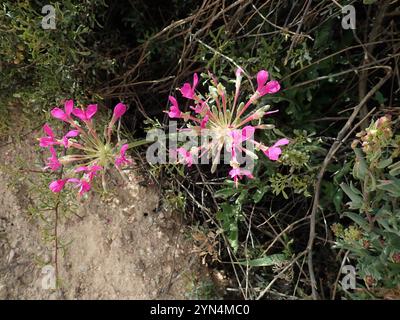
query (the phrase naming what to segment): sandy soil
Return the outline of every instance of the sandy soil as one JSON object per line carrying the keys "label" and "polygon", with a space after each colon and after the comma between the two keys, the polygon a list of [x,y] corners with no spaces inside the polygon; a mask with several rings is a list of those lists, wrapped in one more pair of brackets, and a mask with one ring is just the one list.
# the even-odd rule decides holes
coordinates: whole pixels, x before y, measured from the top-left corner
{"label": "sandy soil", "polygon": [[184,237],[181,224],[171,212],[158,209],[159,197],[155,190],[141,186],[134,182],[133,175],[129,174],[129,182],[117,192],[117,197],[113,197],[111,201],[106,201],[94,193],[79,205],[78,216],[73,215],[69,219],[61,221],[58,229],[63,245],[58,251],[59,289],[47,289],[44,265],[54,266],[54,242],[44,238],[42,222],[29,216],[27,209],[31,200],[26,195],[26,186],[23,180],[12,186],[11,167],[16,154],[35,164],[34,139],[30,138],[16,144],[0,148],[0,299],[187,299],[188,289],[199,269],[197,257],[192,253],[192,246]]}

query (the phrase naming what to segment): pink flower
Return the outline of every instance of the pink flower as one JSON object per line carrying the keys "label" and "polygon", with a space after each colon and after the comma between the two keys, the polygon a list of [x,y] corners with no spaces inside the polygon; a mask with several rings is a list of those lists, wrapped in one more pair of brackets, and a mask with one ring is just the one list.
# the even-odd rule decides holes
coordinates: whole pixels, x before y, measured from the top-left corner
{"label": "pink flower", "polygon": [[249,178],[254,178],[251,172],[248,170],[240,168],[232,168],[229,172],[229,174],[234,181],[237,187],[238,181],[238,179],[242,179],[243,176],[247,176]]}
{"label": "pink flower", "polygon": [[81,196],[89,191],[90,191],[91,187],[90,183],[84,179],[71,178],[66,180],[68,181],[66,182],[74,183],[79,190],[79,195]]}
{"label": "pink flower", "polygon": [[230,132],[230,134],[232,138],[231,155],[232,155],[233,159],[236,159],[236,149],[241,150],[243,150],[242,145],[241,147],[242,142],[254,137],[255,128],[251,126],[246,126],[241,130],[237,129]]}
{"label": "pink flower", "polygon": [[118,168],[125,164],[131,164],[132,162],[131,160],[127,159],[125,155],[127,150],[129,147],[129,145],[127,144],[125,144],[121,146],[120,152],[120,156],[115,159],[115,166]]}
{"label": "pink flower", "polygon": [[47,159],[47,165],[45,168],[45,169],[49,168],[53,171],[54,171],[58,170],[61,166],[61,164],[58,159],[57,156],[56,152],[53,146],[51,146],[50,145],[49,150],[52,156]]}
{"label": "pink flower", "polygon": [[75,169],[75,172],[82,172],[82,171],[86,173],[89,179],[89,181],[92,181],[95,176],[97,175],[97,171],[99,171],[103,169],[103,167],[101,166],[95,165],[91,165],[93,166],[81,166]]}
{"label": "pink flower", "polygon": [[61,179],[53,181],[49,184],[49,186],[50,190],[55,193],[57,193],[61,192],[64,186],[67,181],[66,179]]}
{"label": "pink flower", "polygon": [[172,106],[170,106],[170,111],[168,113],[169,117],[172,118],[180,118],[182,114],[179,108],[177,101],[174,97],[170,96],[169,97],[169,101],[171,102]]}
{"label": "pink flower", "polygon": [[43,127],[43,131],[48,135],[45,137],[41,137],[39,140],[39,145],[42,147],[47,147],[49,146],[58,144],[57,139],[56,141],[54,133],[53,131],[48,124],[45,124]]}
{"label": "pink flower", "polygon": [[199,114],[205,112],[203,111],[207,108],[207,104],[208,98],[206,101],[202,101],[199,103],[194,107],[190,107],[195,113]]}
{"label": "pink flower", "polygon": [[67,121],[71,120],[71,116],[70,116],[73,110],[74,104],[73,100],[67,100],[64,105],[64,112],[63,110],[59,108],[55,108],[51,110],[51,115],[55,118],[64,121],[69,122]]}
{"label": "pink flower", "polygon": [[254,137],[255,128],[252,126],[245,126],[242,130],[242,141],[245,141],[249,139]]}
{"label": "pink flower", "polygon": [[92,104],[88,106],[86,110],[84,110],[77,108],[73,109],[72,113],[77,117],[83,121],[90,121],[92,117],[96,114],[97,110],[97,106],[96,104]]}
{"label": "pink flower", "polygon": [[247,140],[253,137],[254,136],[255,128],[252,126],[246,126],[241,130],[232,130],[230,133],[230,134],[233,139],[233,144],[236,145],[240,145],[242,142]]}
{"label": "pink flower", "polygon": [[68,132],[62,139],[62,143],[66,149],[67,148],[70,146],[69,139],[69,138],[78,136],[79,135],[79,131],[77,130],[72,130]]}
{"label": "pink flower", "polygon": [[201,122],[200,126],[203,130],[205,128],[207,123],[209,120],[209,116],[207,115],[205,115]]}
{"label": "pink flower", "polygon": [[267,71],[263,70],[262,70],[258,72],[257,77],[257,82],[258,86],[257,91],[258,92],[260,96],[265,96],[264,95],[278,92],[280,90],[280,86],[279,82],[275,81],[275,80],[267,82],[269,75]]}
{"label": "pink flower", "polygon": [[177,154],[178,153],[180,160],[181,163],[186,164],[187,164],[189,168],[193,163],[193,158],[191,153],[182,147],[181,147],[176,150]]}
{"label": "pink flower", "polygon": [[193,99],[195,95],[195,89],[198,83],[198,77],[197,73],[194,73],[193,78],[193,86],[190,85],[190,83],[185,83],[181,89],[180,90],[181,93],[183,97],[190,99]]}
{"label": "pink flower", "polygon": [[114,122],[120,118],[126,112],[127,108],[123,103],[118,103],[115,107],[113,113],[113,118]]}
{"label": "pink flower", "polygon": [[122,117],[123,113],[124,115],[127,110],[127,106],[122,103],[118,103],[114,108],[113,113],[113,115],[108,126],[107,134],[109,139],[111,138],[111,134],[113,129],[113,127],[117,120]]}
{"label": "pink flower", "polygon": [[279,148],[279,146],[286,145],[289,143],[289,140],[285,138],[278,140],[274,145],[268,148],[264,151],[263,151],[266,156],[271,160],[275,161],[278,160],[278,159],[282,152],[281,148]]}

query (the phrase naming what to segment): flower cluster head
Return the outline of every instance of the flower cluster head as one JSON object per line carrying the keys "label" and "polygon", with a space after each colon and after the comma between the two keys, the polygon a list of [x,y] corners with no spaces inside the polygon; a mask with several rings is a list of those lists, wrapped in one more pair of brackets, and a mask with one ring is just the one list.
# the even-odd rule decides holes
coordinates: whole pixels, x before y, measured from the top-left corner
{"label": "flower cluster head", "polygon": [[357,139],[353,141],[351,146],[354,150],[360,143],[362,149],[365,154],[366,158],[370,164],[377,165],[377,161],[381,158],[388,146],[390,146],[393,138],[392,121],[390,115],[385,115],[372,122],[369,127],[356,134]]}
{"label": "flower cluster head", "polygon": [[89,105],[85,108],[79,108],[74,106],[73,100],[69,100],[65,102],[63,109],[57,107],[51,110],[51,116],[56,119],[63,121],[70,129],[63,137],[57,137],[53,129],[47,123],[42,127],[45,135],[39,139],[39,145],[49,150],[50,156],[47,160],[45,168],[54,171],[59,171],[64,165],[63,178],[51,182],[49,186],[50,190],[55,193],[61,192],[68,183],[77,188],[80,196],[84,195],[91,189],[92,183],[96,176],[101,175],[103,182],[103,187],[105,187],[105,172],[114,165],[120,171],[123,166],[131,164],[132,160],[126,157],[126,152],[130,145],[119,143],[112,143],[111,137],[115,123],[119,120],[128,108],[124,104],[119,103],[115,106],[111,120],[104,130],[102,135],[98,135],[93,118],[97,112],[97,105],[93,104]]}
{"label": "flower cluster head", "polygon": [[209,92],[204,96],[195,90],[199,82],[198,75],[194,73],[192,84],[186,82],[180,90],[181,96],[192,101],[191,111],[185,113],[181,110],[175,97],[169,96],[170,109],[166,112],[171,119],[184,119],[186,126],[181,131],[194,136],[200,137],[209,136],[211,140],[203,139],[200,146],[187,148],[181,147],[174,151],[178,156],[178,161],[191,166],[195,159],[200,159],[205,155],[213,159],[211,171],[215,172],[223,151],[229,155],[231,169],[229,175],[236,183],[245,176],[249,178],[253,178],[251,171],[241,166],[238,155],[245,154],[253,159],[257,159],[257,155],[251,150],[261,150],[271,161],[277,161],[282,151],[280,147],[289,143],[288,139],[284,138],[277,141],[271,146],[267,146],[255,140],[254,135],[255,131],[271,128],[271,126],[262,124],[263,117],[279,111],[269,111],[270,105],[259,107],[254,105],[263,96],[276,93],[280,90],[280,82],[273,80],[268,82],[269,74],[264,70],[259,71],[257,75],[257,91],[245,102],[239,102],[243,69],[238,68],[236,72],[235,91],[231,96],[227,95],[226,88],[209,72],[210,81]]}

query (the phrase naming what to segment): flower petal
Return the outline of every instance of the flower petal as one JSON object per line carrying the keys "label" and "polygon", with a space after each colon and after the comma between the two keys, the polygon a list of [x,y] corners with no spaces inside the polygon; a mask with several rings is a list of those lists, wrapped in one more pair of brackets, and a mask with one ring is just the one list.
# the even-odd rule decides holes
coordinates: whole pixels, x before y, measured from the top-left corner
{"label": "flower petal", "polygon": [[83,121],[86,121],[87,120],[86,115],[84,111],[78,108],[74,108],[76,109],[73,109],[72,113],[77,117]]}
{"label": "flower petal", "polygon": [[260,91],[265,84],[268,79],[269,75],[269,74],[266,70],[262,70],[258,72],[257,77],[257,82],[258,86],[257,91]]}
{"label": "flower petal", "polygon": [[197,73],[194,73],[193,78],[193,85],[192,90],[194,94],[195,87],[196,89],[198,82],[198,77]]}
{"label": "flower petal", "polygon": [[278,160],[279,156],[281,155],[282,151],[279,147],[274,147],[274,146],[269,148],[264,152],[267,157],[271,160],[275,161]]}
{"label": "flower petal", "polygon": [[207,123],[209,120],[209,116],[207,115],[206,114],[201,122],[200,126],[203,130],[205,128]]}
{"label": "flower petal", "polygon": [[272,146],[276,147],[289,144],[289,140],[285,138],[279,140]]}
{"label": "flower petal", "polygon": [[61,192],[64,186],[67,181],[64,179],[60,179],[58,180],[52,181],[49,185],[50,190],[55,193],[57,193]]}
{"label": "flower petal", "polygon": [[244,141],[254,137],[255,128],[252,126],[245,126],[242,130],[242,140]]}
{"label": "flower petal", "polygon": [[75,137],[79,135],[79,131],[77,130],[72,130],[68,132],[65,136],[66,138]]}
{"label": "flower petal", "polygon": [[266,84],[264,89],[266,94],[270,94],[278,92],[280,89],[281,88],[279,82],[275,80],[271,81],[270,81]]}
{"label": "flower petal", "polygon": [[70,116],[72,112],[74,107],[74,103],[73,100],[67,100],[66,102],[65,100],[64,109],[67,116]]}
{"label": "flower petal", "polygon": [[88,106],[85,113],[86,113],[87,120],[89,120],[96,114],[97,110],[97,104],[92,104]]}
{"label": "flower petal", "polygon": [[126,112],[127,108],[123,103],[118,103],[115,107],[113,113],[113,117],[116,121],[118,119]]}
{"label": "flower petal", "polygon": [[120,153],[121,156],[125,156],[126,151],[128,150],[129,146],[128,144],[125,144],[121,146]]}
{"label": "flower petal", "polygon": [[43,130],[49,137],[54,138],[54,133],[50,126],[47,123],[43,126]]}
{"label": "flower petal", "polygon": [[64,111],[59,108],[56,108],[52,109],[50,113],[51,113],[52,117],[63,121],[67,121],[67,116]]}

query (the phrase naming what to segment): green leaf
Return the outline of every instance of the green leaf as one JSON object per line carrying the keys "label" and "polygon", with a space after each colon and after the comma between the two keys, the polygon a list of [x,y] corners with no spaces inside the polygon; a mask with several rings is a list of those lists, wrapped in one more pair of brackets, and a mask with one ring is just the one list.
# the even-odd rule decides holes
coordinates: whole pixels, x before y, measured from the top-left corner
{"label": "green leaf", "polygon": [[389,172],[390,175],[393,176],[398,176],[396,175],[400,174],[400,161],[397,162],[389,166],[390,171]]}
{"label": "green leaf", "polygon": [[[363,203],[363,198],[358,194],[362,194],[353,186],[351,182],[349,187],[346,183],[341,183],[340,186],[342,189],[351,200],[350,204],[350,208],[353,209],[360,209]],[[357,190],[358,191],[356,194],[355,190]]]}
{"label": "green leaf", "polygon": [[353,169],[353,176],[358,179],[363,180],[364,180],[366,175],[368,171],[368,168],[362,152],[359,148],[355,148],[354,151],[356,155],[356,160]]}
{"label": "green leaf", "polygon": [[259,203],[260,202],[267,191],[268,190],[268,186],[264,186],[260,188],[259,188],[256,190],[254,195],[253,196],[253,200],[255,204]]}
{"label": "green leaf", "polygon": [[379,180],[380,184],[377,185],[377,188],[381,190],[387,191],[387,192],[391,193],[391,196],[398,197],[400,196],[400,180],[394,180],[395,178],[391,179],[393,180]]}
{"label": "green leaf", "polygon": [[368,223],[363,217],[356,213],[352,212],[345,212],[344,215],[352,220],[359,226],[366,231],[370,231],[370,227]]}
{"label": "green leaf", "polygon": [[230,197],[234,195],[238,192],[238,190],[234,188],[222,188],[224,189],[217,190],[215,194],[216,199],[217,198],[221,198],[225,199]]}
{"label": "green leaf", "polygon": [[387,99],[384,98],[383,94],[379,91],[377,91],[374,98],[380,105],[384,104]]}
{"label": "green leaf", "polygon": [[261,258],[253,259],[254,260],[239,261],[238,264],[246,266],[257,267],[262,267],[275,265],[281,263],[286,260],[286,258],[284,254],[272,254],[274,255],[265,256]]}
{"label": "green leaf", "polygon": [[388,158],[388,159],[381,160],[377,165],[377,168],[382,169],[383,169],[392,164],[392,160],[393,162],[392,158]]}
{"label": "green leaf", "polygon": [[221,223],[222,231],[226,234],[228,241],[232,248],[236,254],[238,247],[238,220],[241,213],[240,206],[234,206],[224,202],[221,206],[221,210],[216,215],[217,220]]}
{"label": "green leaf", "polygon": [[334,195],[333,198],[333,203],[335,207],[336,211],[337,212],[341,212],[341,206],[343,199],[343,191],[340,189],[338,189]]}

